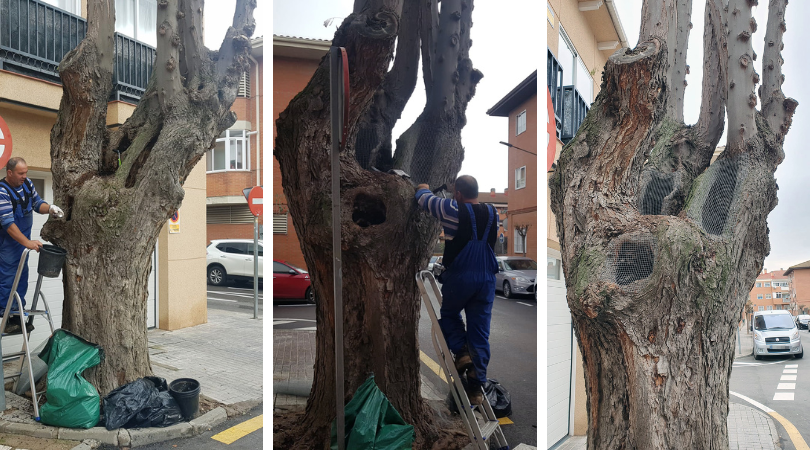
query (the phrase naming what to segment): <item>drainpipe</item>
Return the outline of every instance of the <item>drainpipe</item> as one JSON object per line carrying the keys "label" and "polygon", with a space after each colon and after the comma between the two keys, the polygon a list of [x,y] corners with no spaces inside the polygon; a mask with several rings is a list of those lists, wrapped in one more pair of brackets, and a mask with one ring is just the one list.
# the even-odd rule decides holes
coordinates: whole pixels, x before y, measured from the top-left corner
{"label": "drainpipe", "polygon": [[629,47],[626,36],[624,32],[623,27],[619,18],[619,15],[615,5],[615,0],[604,0],[609,14],[614,27],[618,35],[622,48],[626,48]]}
{"label": "drainpipe", "polygon": [[256,82],[256,93],[255,97],[256,111],[255,117],[257,138],[256,139],[256,151],[257,155],[256,159],[257,163],[256,167],[257,171],[257,177],[256,186],[262,186],[261,179],[261,134],[260,129],[261,125],[260,112],[261,90],[259,76],[259,69],[257,60],[253,58],[249,53],[248,57],[255,67],[255,77],[253,78]]}

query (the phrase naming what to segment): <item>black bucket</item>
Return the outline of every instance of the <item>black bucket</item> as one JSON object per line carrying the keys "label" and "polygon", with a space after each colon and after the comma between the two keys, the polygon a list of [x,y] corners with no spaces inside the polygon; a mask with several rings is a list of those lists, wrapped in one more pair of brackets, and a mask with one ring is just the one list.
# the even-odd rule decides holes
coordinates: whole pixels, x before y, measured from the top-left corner
{"label": "black bucket", "polygon": [[65,262],[66,256],[66,250],[54,245],[45,244],[40,251],[39,260],[37,270],[40,275],[53,278],[58,277]]}
{"label": "black bucket", "polygon": [[200,383],[196,380],[188,378],[181,378],[173,381],[169,384],[169,391],[172,396],[177,402],[183,415],[186,420],[191,420],[199,411],[199,403]]}

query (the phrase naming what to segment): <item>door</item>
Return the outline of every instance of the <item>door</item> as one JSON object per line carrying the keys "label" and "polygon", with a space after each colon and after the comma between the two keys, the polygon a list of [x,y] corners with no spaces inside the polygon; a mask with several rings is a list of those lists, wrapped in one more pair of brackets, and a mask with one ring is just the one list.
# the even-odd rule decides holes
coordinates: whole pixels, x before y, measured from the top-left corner
{"label": "door", "polygon": [[[254,243],[250,242],[252,243],[247,243],[247,252],[245,260],[245,265],[244,270],[247,276],[253,278],[254,274]],[[262,279],[263,267],[263,249],[262,244],[259,244],[258,249],[258,275],[259,279]]]}
{"label": "door", "polygon": [[148,283],[147,315],[147,328],[154,328],[158,327],[157,319],[158,301],[158,261],[158,246],[156,245],[152,255],[152,269],[149,276]]}
{"label": "door", "polygon": [[273,261],[273,297],[284,298],[293,298],[294,296],[295,275],[290,273],[293,269],[286,265],[279,262]]}
{"label": "door", "polygon": [[[217,260],[225,269],[225,270],[228,275],[242,276],[248,276],[245,271],[246,263],[245,259],[247,254],[247,244],[243,242],[231,242],[228,241],[218,244],[216,248],[222,252],[218,257]],[[251,276],[253,271],[251,265]]]}
{"label": "door", "polygon": [[572,329],[570,312],[567,304],[565,284],[561,266],[561,257],[560,252],[549,248],[547,252],[547,330],[548,336],[547,353],[547,448],[552,446],[568,435],[569,431],[572,356]]}

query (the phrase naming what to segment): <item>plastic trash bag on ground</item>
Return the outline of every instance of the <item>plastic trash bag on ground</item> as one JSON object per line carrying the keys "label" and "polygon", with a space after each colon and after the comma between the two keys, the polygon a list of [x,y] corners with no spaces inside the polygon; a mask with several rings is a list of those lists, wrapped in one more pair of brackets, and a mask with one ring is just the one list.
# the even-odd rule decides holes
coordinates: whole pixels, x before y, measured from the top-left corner
{"label": "plastic trash bag on ground", "polygon": [[[496,379],[487,379],[487,382],[484,386],[484,392],[496,417],[499,418],[506,417],[512,414],[511,401],[511,395]],[[452,393],[449,392],[445,401],[448,408],[452,413],[458,414],[459,410],[456,406]]]}
{"label": "plastic trash bag on ground", "polygon": [[[377,386],[372,375],[357,390],[353,398],[345,407],[345,428],[346,450],[364,450],[368,449],[383,450],[410,450],[415,439],[414,428],[406,423]],[[332,422],[331,449],[337,449],[337,430],[336,421]]]}
{"label": "plastic trash bag on ground", "polygon": [[158,377],[144,377],[117,388],[110,392],[103,400],[105,428],[112,430],[123,427],[128,428],[165,427],[181,422],[183,418],[179,406],[168,391],[168,386],[165,379]]}
{"label": "plastic trash bag on ground", "polygon": [[102,348],[66,330],[57,329],[38,356],[48,365],[47,380],[47,401],[40,409],[41,422],[50,425],[71,428],[92,428],[98,423],[100,415],[100,395],[94,386],[81,376],[84,370],[98,365],[104,357]]}

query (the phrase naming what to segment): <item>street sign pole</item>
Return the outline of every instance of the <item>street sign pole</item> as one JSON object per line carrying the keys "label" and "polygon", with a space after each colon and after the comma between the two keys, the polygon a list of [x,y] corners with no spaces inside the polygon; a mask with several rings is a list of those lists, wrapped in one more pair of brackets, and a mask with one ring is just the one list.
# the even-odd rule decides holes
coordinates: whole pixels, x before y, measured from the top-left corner
{"label": "street sign pole", "polygon": [[339,450],[345,449],[344,383],[342,276],[340,186],[340,167],[339,158],[344,128],[345,102],[348,97],[348,69],[345,50],[341,47],[330,47],[330,102],[331,124],[331,156],[332,202],[333,251],[333,274],[335,333],[335,373],[336,393],[335,397],[336,411],[337,444]]}
{"label": "street sign pole", "polygon": [[254,216],[254,311],[253,318],[258,320],[258,271],[259,273],[258,264],[258,246],[259,248],[258,239],[258,216]]}

